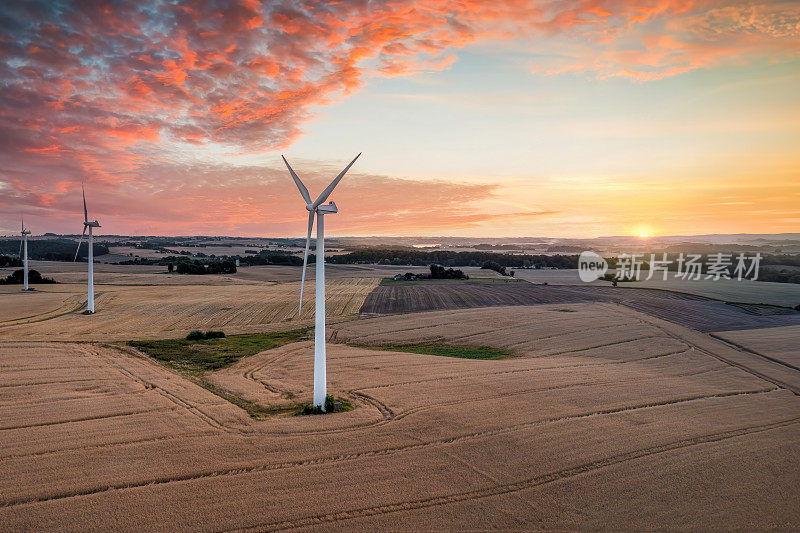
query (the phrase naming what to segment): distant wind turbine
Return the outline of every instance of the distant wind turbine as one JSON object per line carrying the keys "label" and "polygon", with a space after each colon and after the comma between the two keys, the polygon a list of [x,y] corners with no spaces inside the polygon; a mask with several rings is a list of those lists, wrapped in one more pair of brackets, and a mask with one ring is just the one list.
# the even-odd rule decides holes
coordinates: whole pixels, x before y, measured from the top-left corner
{"label": "distant wind turbine", "polygon": [[92,228],[101,227],[97,220],[90,222],[88,220],[88,213],[86,205],[85,192],[82,184],[84,215],[84,227],[83,232],[79,241],[74,260],[76,260],[80,249],[81,244],[88,228],[88,294],[86,315],[95,313],[94,302],[93,269],[93,235]]}
{"label": "distant wind turbine", "polygon": [[284,157],[282,157],[294,181],[306,203],[306,208],[309,212],[308,221],[308,230],[305,248],[301,284],[299,315],[301,314],[303,294],[310,239],[316,213],[317,219],[316,260],[315,326],[314,392],[313,397],[313,405],[325,410],[326,384],[325,287],[324,250],[324,215],[338,213],[337,205],[332,201],[322,206],[339,182],[361,154],[360,152],[313,202],[307,189]]}
{"label": "distant wind turbine", "polygon": [[20,257],[23,261],[23,291],[29,291],[29,283],[28,250],[28,242],[27,237],[32,233],[24,227],[24,217],[21,216],[21,232],[20,253]]}

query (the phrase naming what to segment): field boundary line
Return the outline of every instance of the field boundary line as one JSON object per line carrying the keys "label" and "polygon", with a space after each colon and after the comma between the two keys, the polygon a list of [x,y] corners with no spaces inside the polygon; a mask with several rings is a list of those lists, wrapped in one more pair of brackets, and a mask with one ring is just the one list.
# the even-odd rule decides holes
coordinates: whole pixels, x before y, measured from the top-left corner
{"label": "field boundary line", "polygon": [[[681,337],[676,334],[671,332],[663,325],[658,323],[659,320],[667,323],[674,327],[687,329],[694,334],[705,336],[746,355],[749,350],[743,351],[708,332],[703,332],[691,329],[676,323],[665,320],[631,308],[626,308],[631,312],[639,314],[645,317],[644,320],[668,336],[694,347],[697,351],[737,368],[762,380],[773,384],[783,389],[788,390],[794,394],[800,396],[800,388],[789,384],[780,379],[768,376],[760,371],[750,368],[746,364],[731,360],[730,358],[715,353],[708,349],[700,347],[697,343],[685,337]],[[764,358],[767,362],[778,363],[767,358]],[[793,369],[784,364],[781,364],[782,367]],[[757,356],[761,354],[752,353]]]}
{"label": "field boundary line", "polygon": [[741,350],[743,350],[768,360],[782,365],[800,372],[800,368],[792,364],[764,354],[733,341],[724,338],[714,333],[707,333],[712,337],[719,340],[724,343]]}

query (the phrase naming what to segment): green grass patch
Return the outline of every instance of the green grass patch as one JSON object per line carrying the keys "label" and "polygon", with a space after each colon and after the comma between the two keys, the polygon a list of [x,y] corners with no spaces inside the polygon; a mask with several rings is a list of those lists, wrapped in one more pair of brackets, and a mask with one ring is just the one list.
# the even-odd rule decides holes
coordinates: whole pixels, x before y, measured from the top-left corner
{"label": "green grass patch", "polygon": [[127,344],[166,364],[175,369],[188,372],[201,372],[218,369],[231,365],[243,357],[251,356],[259,352],[303,340],[309,328],[281,332],[238,334],[220,338],[191,340],[183,339],[152,340],[146,341],[129,341]]}
{"label": "green grass patch", "polygon": [[357,345],[358,347],[381,350],[400,352],[414,353],[438,356],[485,360],[495,360],[507,358],[513,356],[513,352],[510,350],[484,346],[475,347],[473,346],[463,346],[434,343],[421,343],[419,344],[395,344],[371,346],[367,345]]}

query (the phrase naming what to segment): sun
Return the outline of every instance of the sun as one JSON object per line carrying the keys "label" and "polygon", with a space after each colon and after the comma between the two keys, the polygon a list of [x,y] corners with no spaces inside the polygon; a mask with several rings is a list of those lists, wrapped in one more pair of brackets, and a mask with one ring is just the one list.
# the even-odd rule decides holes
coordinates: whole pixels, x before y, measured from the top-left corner
{"label": "sun", "polygon": [[637,236],[642,239],[647,239],[653,235],[653,230],[651,225],[645,224],[640,224],[631,228],[632,230],[630,234]]}

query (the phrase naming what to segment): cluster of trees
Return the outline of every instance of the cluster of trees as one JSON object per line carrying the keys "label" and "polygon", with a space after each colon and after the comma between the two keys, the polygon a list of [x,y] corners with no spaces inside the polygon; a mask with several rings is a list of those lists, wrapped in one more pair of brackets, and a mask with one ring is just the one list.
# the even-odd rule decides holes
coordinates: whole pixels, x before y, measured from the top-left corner
{"label": "cluster of trees", "polygon": [[[255,255],[249,255],[242,257],[238,255],[232,256],[222,256],[208,255],[201,253],[190,254],[186,252],[176,252],[180,255],[173,255],[160,258],[135,258],[121,262],[117,264],[141,265],[152,265],[173,266],[173,270],[179,268],[178,273],[187,273],[202,274],[201,270],[197,265],[205,266],[210,272],[205,273],[235,273],[235,263],[238,258],[241,266],[266,265],[286,265],[297,266],[302,265],[302,258],[285,251],[271,251],[263,250]],[[227,270],[217,271],[220,264],[228,265],[232,264],[233,272],[228,272]],[[309,263],[315,263],[315,255],[309,254]],[[193,255],[194,259],[185,256]]]}
{"label": "cluster of trees", "polygon": [[502,265],[495,261],[485,261],[481,266],[482,269],[487,269],[495,271],[499,273],[504,276],[509,275],[513,277],[514,276],[514,272],[507,273],[506,267]]}
{"label": "cluster of trees", "polygon": [[[242,257],[237,256],[240,260],[240,264],[255,265],[291,265],[295,266],[302,265],[303,259],[287,251],[265,250],[261,250],[257,255]],[[309,254],[308,263],[315,263],[315,255]]]}
{"label": "cluster of trees", "polygon": [[23,266],[23,261],[16,256],[4,255],[0,255],[0,267],[19,267]]}
{"label": "cluster of trees", "polygon": [[[432,279],[470,279],[462,270],[450,268],[445,269],[445,267],[440,265],[432,264],[430,266],[430,274],[428,277]],[[408,280],[408,272],[406,276]]]}
{"label": "cluster of trees", "polygon": [[[29,284],[54,284],[58,282],[51,278],[43,277],[37,270],[31,269],[28,271],[29,277]],[[24,284],[24,273],[23,269],[13,271],[15,272],[4,278],[0,278],[0,285],[13,284]]]}
{"label": "cluster of trees", "polygon": [[762,256],[761,265],[776,265],[795,266],[800,267],[800,255],[776,254],[766,254]]}
{"label": "cluster of trees", "polygon": [[168,266],[169,272],[175,271],[180,274],[200,275],[211,274],[233,274],[237,272],[237,268],[234,260],[226,260],[209,262],[205,264],[199,260],[187,261],[189,260],[179,261],[175,267],[171,262]]}
{"label": "cluster of trees", "polygon": [[768,269],[761,269],[758,277],[758,281],[762,281],[784,283],[793,283],[800,284],[800,270],[790,269],[781,269],[779,270],[770,268]]}
{"label": "cluster of trees", "polygon": [[441,250],[433,251],[373,248],[364,248],[349,253],[331,256],[327,262],[339,264],[351,264],[368,263],[421,266],[436,264],[449,267],[462,266],[479,266],[488,261],[493,261],[508,268],[521,268],[528,265],[533,268],[549,267],[574,269],[578,267],[578,255],[547,255],[507,254],[477,251],[466,251],[460,252]]}
{"label": "cluster of trees", "polygon": [[[56,261],[72,261],[75,255],[77,243],[75,240],[59,238],[61,239],[29,239],[28,244],[28,255],[29,259],[37,260]],[[19,252],[19,239],[4,239],[0,241],[0,255],[18,256]],[[109,253],[107,244],[94,243],[94,256],[101,256]],[[85,241],[78,251],[78,257],[85,259],[88,254],[88,248]]]}

